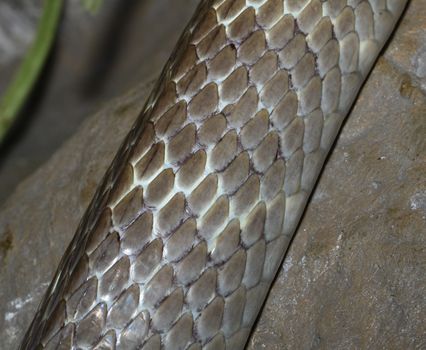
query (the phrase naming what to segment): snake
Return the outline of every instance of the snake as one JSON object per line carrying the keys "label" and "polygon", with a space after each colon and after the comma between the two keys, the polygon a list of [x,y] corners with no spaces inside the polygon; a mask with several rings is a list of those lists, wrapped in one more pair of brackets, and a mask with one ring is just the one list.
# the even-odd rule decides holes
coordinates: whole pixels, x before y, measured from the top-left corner
{"label": "snake", "polygon": [[23,340],[19,349],[131,349],[156,350],[243,349],[294,234],[328,154],[363,83],[406,6],[407,0],[202,0],[184,31],[144,107],[118,151],[88,207]]}

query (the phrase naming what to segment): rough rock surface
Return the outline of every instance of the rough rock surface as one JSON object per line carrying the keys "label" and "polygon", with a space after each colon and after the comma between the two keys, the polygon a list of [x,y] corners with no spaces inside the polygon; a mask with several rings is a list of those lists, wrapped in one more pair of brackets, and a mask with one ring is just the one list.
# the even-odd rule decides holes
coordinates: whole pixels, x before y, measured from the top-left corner
{"label": "rough rock surface", "polygon": [[[426,256],[426,183],[424,176],[426,169],[426,96],[426,42],[423,33],[426,29],[426,4],[413,0],[410,5],[394,37],[369,78],[343,130],[327,164],[250,341],[248,349],[356,349],[361,348],[382,349],[419,349],[426,347],[425,312],[426,279],[424,275]],[[150,88],[147,84],[110,104],[84,123],[78,132],[41,168],[19,186],[0,211],[0,349],[14,349],[26,329],[63,253],[95,189],[118,146],[141,107]]]}

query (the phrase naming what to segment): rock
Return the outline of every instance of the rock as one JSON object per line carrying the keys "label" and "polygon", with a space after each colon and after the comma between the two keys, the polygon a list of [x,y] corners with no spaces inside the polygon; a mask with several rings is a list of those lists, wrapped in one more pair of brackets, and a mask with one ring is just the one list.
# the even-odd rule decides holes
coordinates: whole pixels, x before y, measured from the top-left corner
{"label": "rock", "polygon": [[[182,31],[188,21],[199,1],[195,0],[160,0],[150,1],[128,0],[124,1],[118,0],[103,1],[98,13],[93,16],[83,9],[81,0],[64,1],[64,10],[55,43],[42,75],[15,124],[5,146],[0,148],[0,203],[2,204],[20,182],[50,158],[56,149],[77,130],[82,121],[98,110],[100,105],[105,101],[121,95],[139,83],[154,78],[162,68]],[[0,92],[4,91],[34,34],[36,25],[42,10],[43,1],[23,0],[1,0],[0,5]]]}
{"label": "rock", "polygon": [[0,211],[0,327],[1,349],[9,349],[16,348],[26,329],[34,316],[37,307],[69,242],[75,233],[76,228],[98,185],[119,146],[142,107],[152,85],[146,84],[110,104],[83,123],[79,131],[64,144],[47,163],[21,184]]}
{"label": "rock", "polygon": [[426,181],[426,79],[419,62],[426,59],[426,2],[412,1],[394,36],[367,81],[344,127],[324,169],[313,195],[251,338],[248,349],[418,349],[426,344],[425,312],[426,278]]}
{"label": "rock", "polygon": [[[426,286],[425,272],[426,220],[426,160],[425,156],[426,114],[425,80],[421,66],[426,47],[424,38],[426,5],[420,1],[412,1],[394,37],[365,85],[329,159],[250,340],[248,349],[402,349],[421,348],[426,342],[424,323]],[[141,107],[150,88],[145,84],[111,103],[85,122],[76,134],[43,166],[19,186],[0,211],[0,336],[2,349],[16,348],[28,325],[66,247],[106,168]]]}

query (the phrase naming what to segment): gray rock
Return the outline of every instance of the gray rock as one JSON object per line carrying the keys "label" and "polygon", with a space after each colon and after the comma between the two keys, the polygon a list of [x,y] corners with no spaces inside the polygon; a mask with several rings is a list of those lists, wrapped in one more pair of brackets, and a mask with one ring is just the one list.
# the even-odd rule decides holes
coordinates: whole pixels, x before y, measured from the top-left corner
{"label": "gray rock", "polygon": [[[113,0],[103,1],[99,11],[94,17],[81,7],[81,0],[64,1],[64,10],[55,44],[44,71],[35,88],[15,127],[16,134],[6,149],[0,149],[0,203],[4,202],[18,184],[48,159],[59,146],[75,132],[83,120],[98,110],[102,103],[126,92],[140,82],[145,81],[157,75],[170,55],[170,53],[199,1],[195,0]],[[0,92],[4,91],[33,36],[42,8],[42,1],[24,0],[0,0]]]}
{"label": "gray rock", "polygon": [[422,349],[426,347],[426,278],[425,274],[426,262],[426,80],[417,63],[426,57],[425,43],[426,2],[412,1],[393,38],[375,67],[360,95],[345,125],[327,163],[267,301],[247,349]]}
{"label": "gray rock", "polygon": [[[365,85],[330,157],[248,345],[249,349],[418,349],[426,347],[425,314],[426,279],[424,274],[426,257],[426,182],[424,176],[426,172],[426,113],[425,80],[421,68],[425,47],[426,3],[419,1],[412,1],[395,35]],[[76,134],[63,145],[50,160],[19,186],[0,211],[0,336],[2,349],[15,348],[26,329],[68,243],[71,239],[80,219],[115,152],[141,107],[149,91],[149,84],[145,84],[111,103],[85,122]]]}

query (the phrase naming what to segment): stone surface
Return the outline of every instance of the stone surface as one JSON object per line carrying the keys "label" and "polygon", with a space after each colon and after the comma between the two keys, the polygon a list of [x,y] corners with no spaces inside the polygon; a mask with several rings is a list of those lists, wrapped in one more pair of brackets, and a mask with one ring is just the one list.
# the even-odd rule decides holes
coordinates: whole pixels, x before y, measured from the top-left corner
{"label": "stone surface", "polygon": [[[13,129],[11,136],[0,149],[0,203],[4,202],[18,184],[48,159],[77,129],[80,124],[90,115],[97,111],[104,102],[126,92],[140,82],[155,77],[162,68],[175,44],[199,1],[195,0],[104,0],[98,13],[94,16],[88,13],[82,8],[80,0],[64,1],[64,9],[56,41],[43,73]],[[0,97],[5,89],[34,35],[38,20],[42,11],[42,1],[22,0],[0,0]]]}
{"label": "stone surface", "polygon": [[[346,123],[324,171],[249,343],[248,349],[292,349],[421,348],[426,345],[425,325],[425,263],[426,182],[423,175],[426,171],[425,147],[426,109],[424,66],[426,44],[421,32],[425,30],[425,5],[420,1],[412,1],[394,37],[377,64]],[[42,167],[19,186],[0,212],[0,323],[1,349],[15,348],[27,327],[59,261],[95,189],[118,146],[141,107],[150,87],[141,85],[131,93],[115,101],[85,122],[77,133]]]}
{"label": "stone surface", "polygon": [[263,310],[247,349],[420,349],[426,346],[425,310],[426,278],[424,273],[426,265],[426,128],[426,107],[424,67],[420,68],[426,58],[424,31],[426,27],[426,3],[413,0],[406,11],[395,34],[366,83],[344,127],[324,169],[307,209]]}

